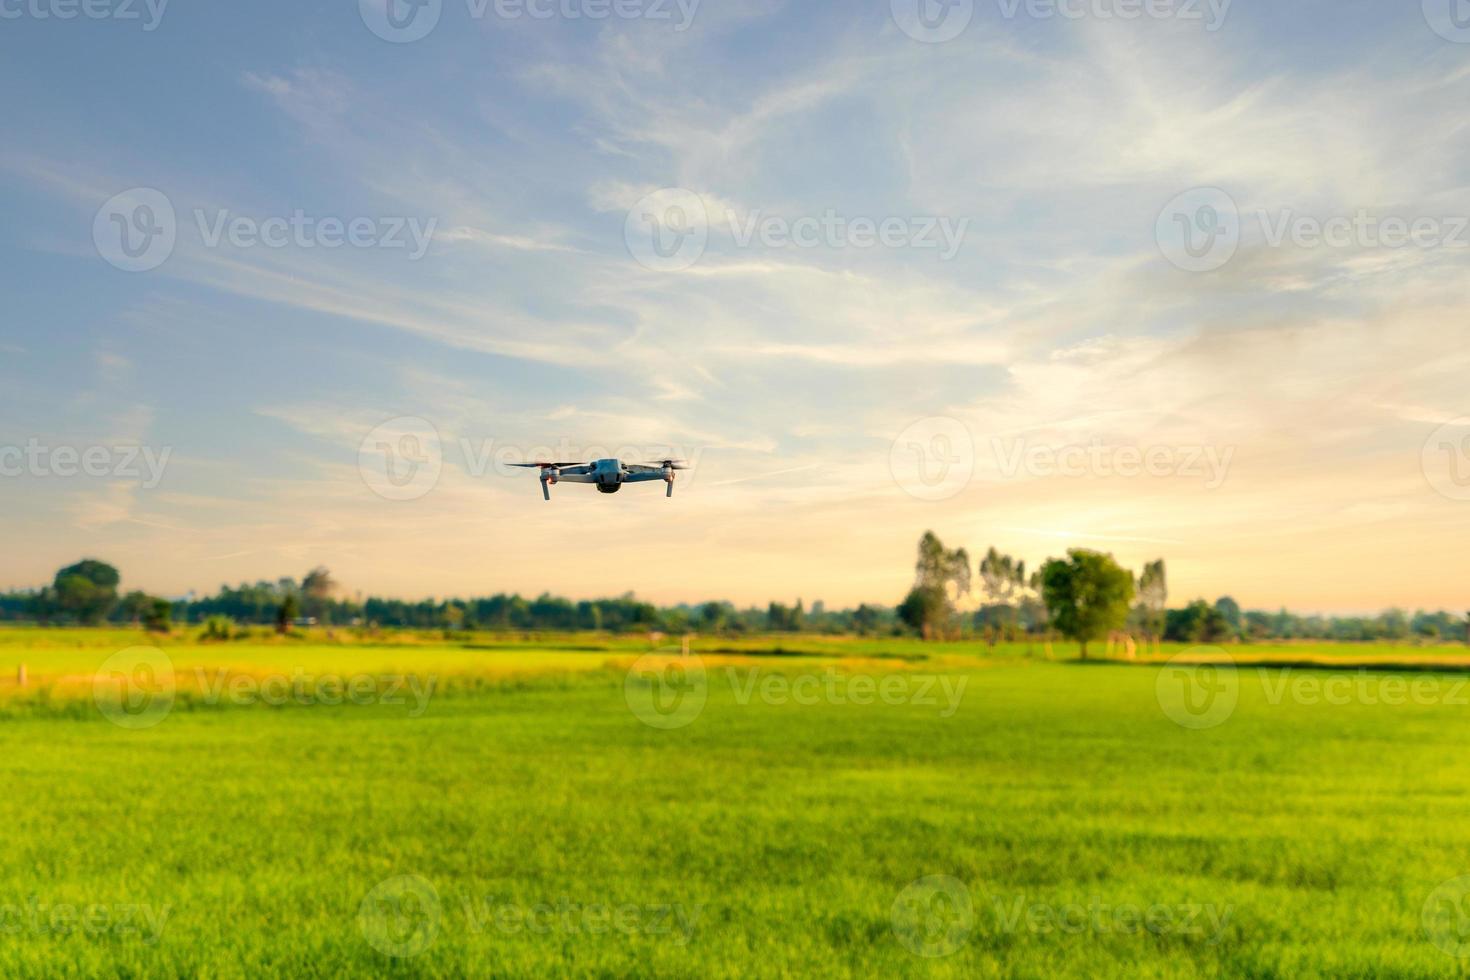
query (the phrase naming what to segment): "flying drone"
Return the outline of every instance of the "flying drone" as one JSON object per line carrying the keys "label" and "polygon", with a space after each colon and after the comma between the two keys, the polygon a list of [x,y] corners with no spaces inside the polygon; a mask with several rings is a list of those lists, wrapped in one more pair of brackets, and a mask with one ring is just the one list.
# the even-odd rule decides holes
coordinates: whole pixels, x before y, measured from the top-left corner
{"label": "flying drone", "polygon": [[665,460],[655,465],[628,464],[616,459],[604,459],[585,464],[569,463],[526,463],[513,465],[523,468],[539,468],[544,499],[550,500],[550,486],[563,482],[595,485],[599,492],[609,494],[618,492],[624,484],[658,481],[664,481],[667,485],[666,497],[672,497],[676,471],[688,469],[681,460]]}

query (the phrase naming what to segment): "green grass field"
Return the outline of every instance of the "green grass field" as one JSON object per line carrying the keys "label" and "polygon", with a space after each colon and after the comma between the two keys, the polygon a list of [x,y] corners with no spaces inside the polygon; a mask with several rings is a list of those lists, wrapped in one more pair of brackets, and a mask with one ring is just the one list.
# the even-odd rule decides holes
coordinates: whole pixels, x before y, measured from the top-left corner
{"label": "green grass field", "polygon": [[[709,654],[689,663],[633,662],[650,648],[645,637],[606,643],[579,638],[199,643],[175,639],[158,646],[176,675],[172,700],[156,672],[142,676],[134,702],[97,701],[94,680],[111,654],[146,640],[138,633],[0,630],[0,672],[27,664],[29,685],[4,691],[4,851],[0,855],[0,975],[198,975],[609,976],[933,975],[938,976],[1440,976],[1470,973],[1470,928],[1456,918],[1470,876],[1469,696],[1460,674],[1245,668],[1174,675],[1156,666],[1028,660],[1019,649],[822,640],[789,656]],[[1394,651],[1350,648],[1315,655],[1388,659]],[[418,702],[392,672],[409,672],[429,698]],[[769,637],[742,649],[769,654]],[[357,675],[373,678],[344,697]]]}

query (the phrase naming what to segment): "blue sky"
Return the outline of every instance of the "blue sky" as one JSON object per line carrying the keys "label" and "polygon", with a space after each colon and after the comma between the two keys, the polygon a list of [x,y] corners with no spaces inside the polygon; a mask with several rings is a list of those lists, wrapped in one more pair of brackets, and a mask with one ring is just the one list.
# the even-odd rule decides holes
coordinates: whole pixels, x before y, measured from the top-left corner
{"label": "blue sky", "polygon": [[[82,553],[114,560],[131,586],[173,593],[329,565],[350,589],[418,596],[516,589],[590,595],[634,589],[655,599],[894,601],[906,585],[913,544],[927,527],[976,552],[993,543],[1035,562],[1070,546],[1103,547],[1135,567],[1162,554],[1179,597],[1234,592],[1244,603],[1335,610],[1463,603],[1454,579],[1470,525],[1455,466],[1465,417],[1467,258],[1454,219],[1470,213],[1466,160],[1470,56],[1436,3],[1183,4],[1169,16],[1116,19],[1129,0],[1074,2],[1075,18],[1007,0],[954,0],[968,26],[939,44],[909,36],[893,3],[625,1],[639,17],[575,18],[599,0],[558,0],[549,17],[510,17],[445,0],[427,37],[391,44],[369,29],[382,3],[166,4],[158,20],[52,16],[66,0],[0,3],[0,76],[7,88],[0,186],[8,219],[0,229],[0,446],[146,447],[169,456],[161,477],[60,475],[44,467],[0,480],[8,517],[0,586],[36,584]],[[496,448],[526,457],[541,447],[678,452],[698,464],[671,503],[656,488],[607,498],[565,487],[545,506],[532,478],[482,464]],[[129,273],[110,264],[93,226],[112,198],[141,187],[163,194],[174,213],[175,244],[157,268]],[[1203,187],[1220,190],[1239,216],[1239,243],[1223,263],[1191,272],[1161,236],[1172,201]],[[424,419],[438,438],[434,486],[413,500],[384,499],[363,445]],[[1276,222],[1358,216],[1432,222],[1429,246],[1270,240]],[[220,219],[258,224],[297,216],[372,224],[361,248],[208,239]],[[687,268],[649,264],[636,214],[693,199],[704,212],[705,248]],[[761,222],[893,222],[894,242],[865,247],[823,230],[813,248],[743,231]],[[913,446],[964,472],[936,487],[903,460]],[[1060,475],[1046,464],[1069,447],[1102,445],[1104,460]],[[1119,474],[1118,448],[1161,451],[1159,473]],[[423,250],[390,247],[397,224],[429,231]],[[949,255],[933,228],[962,232]],[[1215,458],[1218,480],[1190,463]],[[1018,472],[1011,451],[1036,451]]]}

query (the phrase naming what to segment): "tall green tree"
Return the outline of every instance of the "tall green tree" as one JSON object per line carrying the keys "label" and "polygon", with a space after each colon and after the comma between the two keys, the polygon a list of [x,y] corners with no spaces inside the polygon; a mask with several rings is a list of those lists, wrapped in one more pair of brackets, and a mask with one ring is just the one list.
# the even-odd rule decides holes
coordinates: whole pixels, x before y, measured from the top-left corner
{"label": "tall green tree", "polygon": [[1019,620],[1027,635],[1027,652],[1029,656],[1032,651],[1031,641],[1034,634],[1044,633],[1049,656],[1050,652],[1050,637],[1051,625],[1046,607],[1041,597],[1042,591],[1042,574],[1037,570],[1027,575],[1021,588],[1017,611]]}
{"label": "tall green tree", "polygon": [[937,588],[950,596],[953,602],[971,593],[971,567],[967,551],[962,548],[950,552],[934,532],[928,531],[920,540],[916,565],[916,587]]}
{"label": "tall green tree", "polygon": [[957,603],[971,592],[971,567],[966,549],[948,550],[933,532],[929,531],[920,539],[915,570],[915,584],[899,608],[900,619],[920,632],[927,638],[942,633],[954,618]]}
{"label": "tall green tree", "polygon": [[989,628],[989,637],[992,648],[1002,628],[1009,629],[1013,627],[1015,616],[1013,604],[1019,593],[1024,590],[1027,580],[1025,561],[1019,561],[1007,554],[1000,554],[995,547],[991,545],[979,566],[979,573],[988,604],[979,617]]}
{"label": "tall green tree", "polygon": [[300,614],[298,601],[294,593],[286,593],[277,611],[276,621],[277,633],[284,634],[289,632],[294,622]]}
{"label": "tall green tree", "polygon": [[1068,559],[1050,559],[1041,570],[1043,599],[1055,628],[1080,644],[1082,658],[1086,660],[1088,643],[1122,627],[1126,621],[1135,593],[1134,576],[1117,564],[1111,555],[1083,549],[1068,551]]}
{"label": "tall green tree", "polygon": [[1216,600],[1215,607],[1228,625],[1231,631],[1238,635],[1243,625],[1243,612],[1238,602],[1232,596],[1224,596]]}
{"label": "tall green tree", "polygon": [[324,623],[329,619],[328,604],[339,585],[326,567],[318,566],[306,574],[301,585],[301,600],[306,616],[313,617]]}
{"label": "tall green tree", "polygon": [[1161,558],[1145,565],[1142,573],[1139,578],[1138,591],[1146,639],[1152,639],[1157,647],[1163,636],[1166,624],[1167,603],[1168,597],[1167,574],[1164,560]]}

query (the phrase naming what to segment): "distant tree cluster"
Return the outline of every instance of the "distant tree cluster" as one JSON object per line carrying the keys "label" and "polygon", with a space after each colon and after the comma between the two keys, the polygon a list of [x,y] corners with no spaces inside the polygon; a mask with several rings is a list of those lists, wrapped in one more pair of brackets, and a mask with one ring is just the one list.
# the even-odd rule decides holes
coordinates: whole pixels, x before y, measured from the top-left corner
{"label": "distant tree cluster", "polygon": [[1082,549],[1071,550],[1065,559],[1051,559],[1028,575],[1026,563],[991,547],[977,566],[985,599],[968,617],[960,611],[970,591],[969,559],[965,549],[949,550],[931,530],[920,539],[915,583],[897,609],[899,621],[923,636],[979,635],[990,642],[1047,636],[1054,631],[1079,642],[1086,657],[1088,644],[1121,631],[1140,636],[1146,644],[1168,642],[1212,644],[1280,640],[1427,642],[1470,642],[1470,615],[1389,610],[1375,617],[1298,616],[1287,612],[1244,611],[1236,600],[1226,595],[1212,603],[1199,598],[1176,610],[1168,607],[1167,570],[1163,558],[1146,564],[1136,578],[1108,555]]}
{"label": "distant tree cluster", "polygon": [[927,638],[948,638],[977,630],[993,644],[999,639],[1055,630],[1080,642],[1084,658],[1089,643],[1125,626],[1135,592],[1135,580],[1108,555],[1077,549],[1069,552],[1066,559],[1051,559],[1029,576],[1024,562],[990,548],[978,565],[985,602],[967,619],[961,612],[963,601],[971,592],[971,571],[966,549],[948,549],[931,530],[919,541],[915,583],[897,610],[900,620]]}
{"label": "distant tree cluster", "polygon": [[1459,641],[1470,639],[1470,613],[1460,616],[1444,611],[1435,612],[1417,611],[1411,614],[1401,609],[1391,609],[1373,617],[1342,617],[1300,616],[1283,610],[1274,613],[1254,611],[1246,612],[1238,625],[1233,628],[1243,640],[1304,639],[1350,642],[1361,641],[1422,642]]}

